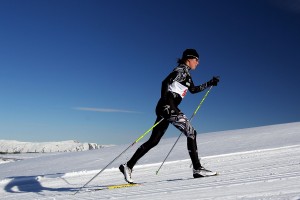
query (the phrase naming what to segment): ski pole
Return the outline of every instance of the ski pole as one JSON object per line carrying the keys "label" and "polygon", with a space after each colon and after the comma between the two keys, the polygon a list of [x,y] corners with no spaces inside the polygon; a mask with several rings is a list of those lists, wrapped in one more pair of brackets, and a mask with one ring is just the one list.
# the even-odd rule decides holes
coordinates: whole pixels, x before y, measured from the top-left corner
{"label": "ski pole", "polygon": [[[200,108],[202,104],[206,98],[213,86],[211,86],[204,96],[196,109],[192,115],[190,119],[190,123],[191,122],[193,118],[196,114]],[[177,143],[180,138],[182,134],[182,131],[179,136],[175,142],[171,149],[165,158],[160,166],[156,172],[156,176],[157,175],[159,171],[164,164],[167,159]]]}
{"label": "ski pole", "polygon": [[161,120],[156,123],[150,128],[146,131],[138,138],[129,146],[114,159],[109,163],[102,169],[92,178],[85,184],[77,190],[74,194],[75,195],[80,191],[92,181],[98,176],[108,167],[115,161],[131,147],[138,142],[145,136],[155,127],[161,122],[165,119],[163,117]]}

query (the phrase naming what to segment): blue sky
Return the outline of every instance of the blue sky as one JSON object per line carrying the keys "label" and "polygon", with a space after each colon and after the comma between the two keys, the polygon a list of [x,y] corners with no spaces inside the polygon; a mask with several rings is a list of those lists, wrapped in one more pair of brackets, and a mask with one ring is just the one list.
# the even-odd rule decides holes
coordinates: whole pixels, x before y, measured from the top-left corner
{"label": "blue sky", "polygon": [[[215,75],[221,76],[221,83],[212,90],[193,121],[194,127],[201,133],[300,121],[299,103],[300,99],[299,87],[300,61],[300,1],[260,0],[246,1],[236,0],[188,1],[190,0],[164,1],[114,0],[110,1],[82,0],[0,0],[0,6],[0,139],[11,139],[23,141],[58,141],[72,139],[84,142],[96,142],[102,144],[112,144],[131,143],[153,124],[155,117],[154,109],[160,94],[161,82],[176,65],[176,60],[185,48],[196,48],[200,54],[200,66],[192,73],[194,84],[202,84]],[[188,94],[179,108],[188,116],[191,116],[205,92],[195,94]],[[171,126],[164,137],[178,136],[179,132]]]}

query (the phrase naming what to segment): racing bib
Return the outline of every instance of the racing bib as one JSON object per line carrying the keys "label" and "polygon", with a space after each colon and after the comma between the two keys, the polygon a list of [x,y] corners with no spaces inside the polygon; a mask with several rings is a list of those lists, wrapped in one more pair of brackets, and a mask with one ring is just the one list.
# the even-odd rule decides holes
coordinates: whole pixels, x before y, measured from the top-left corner
{"label": "racing bib", "polygon": [[186,94],[188,89],[189,88],[176,81],[175,81],[170,85],[169,86],[168,90],[172,92],[174,92],[178,94],[179,94],[183,99]]}

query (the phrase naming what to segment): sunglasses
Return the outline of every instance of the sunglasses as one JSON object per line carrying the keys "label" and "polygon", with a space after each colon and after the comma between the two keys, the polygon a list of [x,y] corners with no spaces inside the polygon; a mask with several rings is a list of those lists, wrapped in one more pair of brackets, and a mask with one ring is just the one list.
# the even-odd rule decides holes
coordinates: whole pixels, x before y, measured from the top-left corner
{"label": "sunglasses", "polygon": [[190,57],[187,59],[196,59],[196,61],[199,61],[199,58],[195,56],[191,55],[187,55],[187,57]]}
{"label": "sunglasses", "polygon": [[198,62],[199,62],[199,58],[195,57],[191,57],[190,59],[194,59]]}

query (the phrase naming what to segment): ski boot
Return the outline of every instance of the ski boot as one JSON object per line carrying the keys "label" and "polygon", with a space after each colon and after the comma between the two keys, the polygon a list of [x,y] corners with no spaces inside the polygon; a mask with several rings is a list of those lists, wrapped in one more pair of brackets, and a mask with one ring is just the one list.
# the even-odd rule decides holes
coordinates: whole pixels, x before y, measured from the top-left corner
{"label": "ski boot", "polygon": [[204,177],[215,176],[219,174],[216,172],[211,171],[204,168],[205,167],[200,167],[200,168],[196,170],[194,168],[193,171],[193,177],[196,178]]}
{"label": "ski boot", "polygon": [[124,176],[126,182],[130,183],[131,184],[135,183],[134,182],[131,177],[132,169],[130,169],[127,165],[127,163],[120,165],[119,168],[120,172],[122,172]]}

